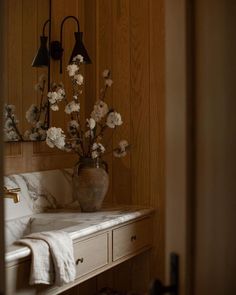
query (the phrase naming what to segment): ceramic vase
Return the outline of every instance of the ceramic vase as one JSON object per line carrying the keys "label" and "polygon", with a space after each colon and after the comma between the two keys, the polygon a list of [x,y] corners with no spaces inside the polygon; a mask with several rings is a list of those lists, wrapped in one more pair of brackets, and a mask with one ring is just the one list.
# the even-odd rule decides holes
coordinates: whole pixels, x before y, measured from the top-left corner
{"label": "ceramic vase", "polygon": [[73,189],[74,199],[77,199],[80,205],[82,212],[94,212],[100,210],[104,199],[108,190],[109,184],[109,178],[107,170],[107,164],[103,161],[101,159],[81,158],[78,164],[75,166],[73,176]]}

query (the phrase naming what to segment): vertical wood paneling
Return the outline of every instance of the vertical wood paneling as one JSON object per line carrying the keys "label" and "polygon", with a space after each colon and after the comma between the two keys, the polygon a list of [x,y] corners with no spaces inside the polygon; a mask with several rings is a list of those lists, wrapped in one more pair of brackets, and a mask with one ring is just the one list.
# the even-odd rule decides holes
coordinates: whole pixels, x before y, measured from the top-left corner
{"label": "vertical wood paneling", "polygon": [[91,112],[93,105],[96,100],[97,92],[98,92],[97,85],[97,61],[98,63],[96,46],[97,42],[97,0],[86,0],[86,3],[84,7],[84,12],[85,16],[90,15],[90,17],[85,17],[84,20],[85,24],[84,25],[85,29],[84,34],[85,45],[88,51],[90,57],[92,61],[92,64],[86,66],[85,69],[85,114],[87,118]]}
{"label": "vertical wood paneling", "polygon": [[[97,31],[93,44],[97,42],[96,51],[97,57],[96,61],[99,74],[104,65],[112,69],[114,82],[113,87],[113,105],[122,115],[124,123],[113,136],[113,147],[119,139],[124,137],[128,139],[132,146],[130,155],[124,159],[113,159],[109,161],[110,175],[112,174],[112,200],[116,202],[144,205],[150,205],[156,208],[157,212],[154,223],[154,248],[151,255],[147,253],[135,258],[124,264],[99,276],[98,281],[98,288],[111,285],[117,289],[126,290],[146,291],[150,279],[154,277],[164,278],[164,176],[164,152],[165,92],[164,15],[164,0],[153,1],[131,0],[98,1],[96,13],[91,7],[91,0],[86,9],[85,2],[85,19],[89,20],[95,13],[97,18]],[[89,29],[89,23],[84,30]]]}
{"label": "vertical wood paneling", "polygon": [[[36,103],[37,99],[37,94],[34,87],[37,81],[37,72],[36,68],[30,67],[37,48],[37,43],[36,38],[38,29],[37,26],[37,2],[29,0],[23,0],[22,3],[22,88],[21,107],[22,111],[20,116],[22,124],[22,130],[25,130],[31,126],[28,123],[25,119],[25,111],[29,108],[31,104]],[[29,9],[24,9],[26,7]]]}
{"label": "vertical wood paneling", "polygon": [[[124,124],[115,130],[113,140],[113,146],[115,147],[121,139],[126,139],[129,143],[131,140],[130,133],[130,124],[131,120],[130,115],[130,61],[130,21],[129,16],[130,12],[129,5],[129,0],[121,0],[117,1],[114,1],[113,10],[113,42],[114,46],[113,53],[113,78],[114,82],[113,87],[113,106],[122,116]],[[130,153],[125,158],[119,159],[113,157],[113,201],[124,204],[131,204],[131,169]],[[119,172],[122,171],[122,174]]]}
{"label": "vertical wood paneling", "polygon": [[[113,42],[112,38],[113,32],[113,6],[115,1],[105,0],[99,0],[97,6],[98,19],[97,20],[98,32],[97,30],[98,36],[98,41],[97,48],[98,52],[97,54],[98,62],[97,66],[98,66],[97,70],[99,76],[97,77],[99,85],[99,89],[103,87],[103,80],[101,77],[102,71],[105,69],[109,69],[113,72]],[[111,203],[113,200],[112,177],[112,173],[113,169],[112,164],[112,155],[108,154],[105,159],[109,166],[109,175],[110,181],[109,190],[107,195],[105,201]],[[113,93],[112,88],[108,90],[107,101],[108,105],[111,106],[113,105]],[[109,140],[111,136],[111,130],[109,130],[105,136],[105,141]]]}
{"label": "vertical wood paneling", "polygon": [[164,230],[164,217],[165,208],[164,197],[165,193],[164,189],[165,185],[165,144],[164,146],[165,138],[164,132],[165,128],[165,79],[164,75],[165,71],[165,56],[164,7],[164,0],[150,0],[150,33],[150,85],[150,137],[150,177],[149,181],[150,189],[150,205],[158,210],[154,221],[155,227],[153,240],[155,246],[152,253],[151,268],[151,276],[155,276],[164,281],[164,243],[165,239]]}
{"label": "vertical wood paneling", "polygon": [[149,90],[149,23],[149,1],[137,0],[130,0],[130,27],[131,40],[130,38],[131,64],[130,74],[131,76],[131,90],[130,94],[131,104],[131,140],[133,147],[131,154],[132,176],[132,202],[138,204],[149,205],[149,195],[150,191],[149,182],[150,173],[149,160],[150,145],[149,140]]}
{"label": "vertical wood paneling", "polygon": [[129,262],[99,276],[98,281],[98,288],[105,286],[111,286],[121,290],[127,290],[146,291],[150,279],[154,277],[164,278],[164,173],[164,137],[165,87],[164,75],[165,71],[164,36],[164,0],[153,1],[133,0],[125,1],[119,0],[98,2],[96,13],[91,8],[91,1],[87,8],[85,3],[85,19],[90,19],[95,13],[97,17],[97,33],[95,37],[97,42],[96,51],[98,72],[107,63],[107,67],[112,69],[114,82],[113,87],[113,105],[122,115],[124,123],[113,136],[113,146],[123,137],[127,138],[132,145],[131,153],[126,159],[113,159],[109,161],[110,175],[112,174],[112,200],[116,202],[144,205],[150,205],[156,208],[157,212],[154,223],[154,248],[151,255],[147,253],[133,259]]}
{"label": "vertical wood paneling", "polygon": [[[6,8],[8,16],[8,54],[7,58],[8,78],[7,76],[8,84],[8,95],[6,99],[10,104],[14,104],[16,108],[16,114],[19,119],[22,112],[22,2],[17,0],[13,0],[9,6],[7,4]],[[22,145],[13,143],[6,146],[8,150],[6,153],[12,156],[21,156],[22,150]]]}

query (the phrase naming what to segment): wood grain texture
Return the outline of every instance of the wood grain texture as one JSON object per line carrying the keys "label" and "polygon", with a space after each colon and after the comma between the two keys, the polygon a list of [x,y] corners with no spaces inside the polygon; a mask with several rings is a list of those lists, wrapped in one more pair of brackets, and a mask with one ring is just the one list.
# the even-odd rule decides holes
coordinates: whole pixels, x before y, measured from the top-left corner
{"label": "wood grain texture", "polygon": [[[97,285],[98,289],[105,286],[112,286],[117,289],[142,291],[147,290],[147,286],[151,278],[157,277],[164,278],[164,215],[165,205],[164,201],[165,171],[165,147],[164,143],[165,137],[165,53],[164,40],[165,36],[164,25],[164,0],[153,1],[131,0],[97,1],[92,10],[93,0],[89,0],[88,8],[85,2],[85,19],[89,20],[96,14],[96,30],[93,30],[94,37],[93,44],[96,44],[96,70],[98,74],[105,66],[112,69],[114,83],[113,87],[112,100],[114,106],[122,115],[124,123],[113,136],[113,147],[117,144],[119,139],[126,138],[132,145],[131,153],[125,159],[109,159],[112,177],[111,197],[107,200],[122,203],[148,205],[155,207],[157,212],[154,223],[154,247],[151,254],[147,253],[135,258],[124,264],[99,276]],[[96,80],[99,86],[100,79],[97,75]],[[97,92],[97,88],[92,91]]]}
{"label": "wood grain texture", "polygon": [[[129,1],[125,0],[118,1],[114,1],[113,10],[113,62],[112,66],[113,70],[112,74],[114,82],[113,87],[113,107],[122,115],[123,123],[114,133],[113,142],[113,147],[117,146],[120,140],[124,139],[131,143],[131,128],[130,124],[131,120],[130,87],[130,60],[131,62],[130,53],[130,10]],[[113,157],[113,201],[117,203],[127,204],[131,204],[131,155],[129,152],[126,157],[119,159]]]}
{"label": "wood grain texture", "polygon": [[131,141],[133,146],[131,154],[132,176],[132,202],[136,204],[149,205],[150,188],[149,184],[150,170],[149,162],[150,150],[149,134],[150,130],[149,119],[149,106],[150,102],[149,83],[149,12],[149,1],[137,0],[130,0],[130,33],[131,69],[130,68],[131,81],[130,97],[131,103]]}
{"label": "wood grain texture", "polygon": [[[145,291],[151,278],[155,277],[164,278],[164,230],[165,226],[164,219],[165,204],[164,200],[165,170],[165,72],[165,52],[164,41],[165,37],[164,22],[165,9],[163,0],[74,0],[70,1],[60,0],[53,0],[53,39],[57,39],[59,32],[59,24],[62,18],[68,14],[79,15],[81,22],[81,26],[84,30],[84,40],[93,64],[85,67],[85,96],[82,103],[85,107],[83,113],[87,115],[91,112],[94,101],[98,98],[99,90],[102,85],[101,72],[107,68],[111,69],[114,82],[112,89],[109,89],[108,101],[122,116],[123,124],[111,138],[113,147],[123,138],[128,140],[132,146],[131,152],[126,158],[120,159],[113,158],[112,153],[105,158],[109,165],[110,183],[110,189],[106,201],[111,202],[152,206],[156,208],[157,212],[154,223],[154,246],[152,253],[148,252],[98,276],[78,287],[73,288],[70,294],[93,294],[102,287],[109,286],[121,290],[133,289],[137,291]],[[7,173],[41,170],[72,166],[75,159],[72,155],[49,149],[44,143],[28,144],[22,144],[23,153],[11,151],[6,159],[6,168]],[[64,34],[66,44],[64,66],[69,54],[68,48],[74,44],[74,36],[69,32],[75,28],[73,23],[67,24]],[[56,62],[52,62],[52,80],[63,80],[68,88],[68,79],[58,74],[60,65]],[[65,125],[65,114],[52,114],[52,125]],[[21,157],[16,157],[19,153]]]}
{"label": "wood grain texture", "polygon": [[[115,1],[105,0],[97,1],[97,35],[97,41],[98,39],[96,51],[97,49],[97,78],[98,90],[104,87],[102,76],[103,69],[110,69],[113,73],[113,44],[112,40],[113,28],[113,6]],[[109,166],[109,175],[110,181],[109,190],[105,199],[106,202],[113,203],[113,186],[112,176],[113,172],[112,159],[112,154],[107,154],[104,158]],[[108,90],[108,96],[107,102],[111,107],[113,104],[113,92],[112,88]],[[105,136],[105,141],[109,141],[111,137],[111,130],[109,130]]]}
{"label": "wood grain texture", "polygon": [[165,230],[164,226],[165,218],[165,139],[165,67],[165,14],[164,0],[157,1],[155,0],[150,0],[150,19],[149,17],[150,27],[150,78],[149,82],[150,88],[150,114],[149,118],[150,122],[150,177],[149,181],[150,189],[150,205],[157,210],[154,221],[155,227],[153,239],[154,239],[154,248],[152,254],[151,265],[151,277],[157,277],[164,281],[164,274],[165,262],[163,258],[165,253]]}

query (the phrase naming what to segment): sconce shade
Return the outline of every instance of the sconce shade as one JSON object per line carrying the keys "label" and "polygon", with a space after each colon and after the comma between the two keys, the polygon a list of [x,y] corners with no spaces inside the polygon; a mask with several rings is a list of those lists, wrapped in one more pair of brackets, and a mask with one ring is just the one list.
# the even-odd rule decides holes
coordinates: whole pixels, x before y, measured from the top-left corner
{"label": "sconce shade", "polygon": [[70,58],[69,63],[72,63],[74,57],[79,54],[83,56],[84,63],[87,64],[91,64],[91,60],[85,47],[82,40],[83,36],[83,32],[76,32],[74,33],[75,37],[75,45]]}
{"label": "sconce shade", "polygon": [[47,39],[49,39],[45,36],[40,36],[40,47],[32,63],[32,67],[41,67],[48,66],[49,64],[49,54],[47,46]]}

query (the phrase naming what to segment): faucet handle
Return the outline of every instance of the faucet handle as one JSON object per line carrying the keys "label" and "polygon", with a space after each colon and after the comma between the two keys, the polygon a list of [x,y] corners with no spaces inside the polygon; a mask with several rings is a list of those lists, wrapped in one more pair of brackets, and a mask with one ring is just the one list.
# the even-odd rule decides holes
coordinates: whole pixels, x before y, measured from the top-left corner
{"label": "faucet handle", "polygon": [[4,187],[4,192],[7,193],[17,193],[21,191],[21,189],[19,188],[10,188],[8,189],[5,185]]}
{"label": "faucet handle", "polygon": [[12,188],[8,189],[8,188],[4,186],[4,198],[9,198],[13,199],[14,203],[18,203],[20,201],[19,192],[22,190],[19,188]]}

